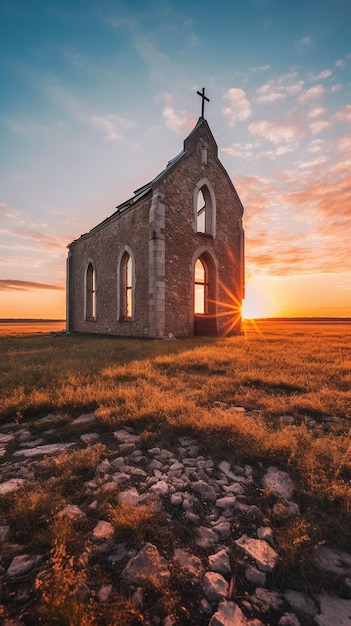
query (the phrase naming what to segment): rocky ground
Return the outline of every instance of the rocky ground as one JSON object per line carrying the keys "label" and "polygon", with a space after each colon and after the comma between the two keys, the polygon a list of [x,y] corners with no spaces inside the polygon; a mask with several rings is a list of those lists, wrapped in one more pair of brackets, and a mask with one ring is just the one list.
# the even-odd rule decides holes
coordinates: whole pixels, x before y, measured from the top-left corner
{"label": "rocky ground", "polygon": [[[76,592],[83,602],[92,597],[102,605],[110,601],[116,581],[144,617],[143,623],[153,626],[192,625],[229,626],[269,624],[283,626],[313,625],[324,626],[345,626],[351,624],[351,555],[322,545],[315,549],[314,564],[322,579],[326,574],[338,577],[340,593],[326,589],[312,597],[304,592],[276,586],[276,573],[281,557],[276,548],[274,532],[260,504],[263,492],[270,494],[273,515],[301,516],[295,486],[289,474],[274,466],[232,466],[225,458],[217,461],[202,453],[198,442],[187,436],[179,436],[175,446],[141,444],[139,433],[125,426],[110,434],[109,454],[97,463],[95,477],[81,483],[79,499],[66,502],[58,515],[70,517],[81,530],[83,546],[78,557],[87,567],[94,562],[105,563],[104,576],[98,581],[88,579]],[[84,433],[62,442],[55,414],[37,421],[42,430],[39,435],[32,422],[0,426],[0,497],[29,490],[38,480],[44,458],[59,455],[64,451],[88,447],[92,450],[103,438],[94,413],[73,420],[72,426],[81,428]],[[20,545],[10,541],[11,529],[5,518],[0,527],[1,614],[4,626],[20,626],[33,623],[33,601],[36,579],[46,576],[49,554],[37,551],[33,545]],[[141,545],[119,539],[111,522],[100,507],[102,493],[117,491],[119,503],[133,507],[151,507],[167,529],[167,546],[162,533]],[[160,595],[174,588],[182,602],[167,614],[160,604],[150,604],[150,580]],[[47,488],[54,489],[54,476]],[[245,411],[238,406],[230,410]],[[82,505],[82,492],[86,495]]]}

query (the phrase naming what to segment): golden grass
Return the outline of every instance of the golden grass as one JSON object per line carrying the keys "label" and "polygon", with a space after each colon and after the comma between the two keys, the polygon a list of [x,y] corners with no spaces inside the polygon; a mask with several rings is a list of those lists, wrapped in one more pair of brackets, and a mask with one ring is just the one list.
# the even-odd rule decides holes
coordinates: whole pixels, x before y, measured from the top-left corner
{"label": "golden grass", "polygon": [[[178,434],[190,434],[200,441],[205,452],[220,460],[225,458],[233,463],[274,464],[287,469],[296,481],[302,514],[298,520],[280,519],[272,514],[269,493],[261,493],[261,505],[268,523],[273,526],[278,548],[284,560],[280,568],[282,581],[288,580],[299,588],[312,574],[310,554],[315,543],[325,542],[349,550],[351,539],[351,324],[324,324],[259,322],[256,326],[247,321],[242,337],[169,341],[129,340],[111,337],[88,336],[0,337],[0,421],[34,419],[51,411],[61,416],[62,437],[70,440],[78,433],[70,424],[70,418],[88,410],[95,410],[98,420],[95,426],[108,441],[112,431],[122,424],[133,425],[141,434],[141,446],[158,442],[172,448]],[[88,480],[103,455],[108,457],[108,448],[100,445],[80,451],[71,451],[42,463],[43,479],[53,476],[56,480],[56,497],[48,500],[39,488],[13,507],[30,534],[35,516],[46,509],[55,512],[57,503],[73,495],[83,479]],[[55,622],[55,613],[80,579],[75,563],[67,553],[67,538],[53,543],[51,571],[63,589],[60,598],[52,597],[49,584],[43,590],[44,623],[83,623],[79,606],[71,606],[72,617]],[[119,534],[135,544],[141,543],[153,527],[153,512],[147,507],[127,507],[117,504],[111,494],[111,501],[105,503],[105,512]],[[121,596],[114,599],[117,614],[125,615],[125,624],[139,623],[139,618]],[[244,414],[213,406],[218,400],[230,407],[246,407]],[[285,426],[282,416],[294,416],[294,426]],[[74,498],[80,502],[86,495],[82,492]],[[58,526],[53,536],[65,534]],[[171,541],[168,536],[163,539],[165,546]]]}

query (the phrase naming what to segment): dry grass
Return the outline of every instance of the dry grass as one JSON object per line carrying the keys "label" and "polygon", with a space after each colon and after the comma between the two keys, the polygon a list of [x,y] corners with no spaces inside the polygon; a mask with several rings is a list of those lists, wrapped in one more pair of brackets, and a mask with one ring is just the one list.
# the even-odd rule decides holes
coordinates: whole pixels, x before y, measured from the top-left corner
{"label": "dry grass", "polygon": [[[107,438],[121,424],[133,425],[141,434],[142,446],[160,442],[170,447],[178,434],[190,434],[198,439],[206,452],[217,458],[237,462],[276,464],[288,470],[298,484],[298,498],[303,514],[297,521],[273,516],[269,494],[262,493],[260,504],[269,524],[273,526],[278,549],[283,558],[278,575],[282,587],[286,581],[297,588],[309,584],[316,590],[319,583],[314,580],[310,556],[314,545],[326,541],[332,546],[349,549],[351,541],[351,324],[261,323],[256,325],[246,322],[244,335],[235,338],[170,341],[127,340],[110,337],[74,336],[0,337],[0,421],[34,419],[51,412],[61,415],[62,439],[72,438],[77,431],[70,426],[70,417],[95,409],[101,436]],[[86,603],[84,612],[73,590],[83,581],[74,556],[68,549],[74,529],[62,527],[62,521],[43,535],[42,542],[51,541],[52,551],[50,574],[39,584],[43,599],[41,609],[43,623],[56,624],[115,623],[140,624],[142,619],[119,591],[109,605],[110,616],[98,617]],[[4,500],[0,513],[14,526],[13,540],[28,540],[34,533],[34,520],[54,515],[61,504],[74,499],[77,504],[86,496],[79,489],[82,479],[89,480],[100,460],[108,454],[108,448],[98,445],[82,451],[72,451],[43,462],[41,470],[42,480],[55,477],[55,493],[45,494],[39,486],[30,494],[19,493]],[[119,504],[112,493],[103,508],[119,536],[136,545],[141,544],[153,528],[154,512],[148,507],[126,507]],[[246,408],[246,413],[240,413],[213,407],[216,401]],[[285,426],[283,415],[294,416],[294,426]],[[67,606],[67,615],[62,617],[59,606]],[[166,547],[172,540],[167,536],[161,538]],[[35,421],[33,427],[41,430]]]}

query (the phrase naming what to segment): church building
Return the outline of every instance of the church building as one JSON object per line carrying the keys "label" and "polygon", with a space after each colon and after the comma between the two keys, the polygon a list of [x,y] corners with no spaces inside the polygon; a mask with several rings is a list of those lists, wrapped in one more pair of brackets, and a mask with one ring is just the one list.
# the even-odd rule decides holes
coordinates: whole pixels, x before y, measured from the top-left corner
{"label": "church building", "polygon": [[[118,206],[113,214],[68,246],[67,273],[67,329],[73,332],[109,334],[122,336],[159,338],[235,334],[241,332],[241,308],[244,289],[244,234],[242,224],[243,207],[231,179],[218,158],[218,147],[201,108],[203,113],[192,132],[186,137],[182,151],[168,163],[167,167],[150,182],[135,191],[133,197]],[[207,100],[202,89],[201,97]]]}

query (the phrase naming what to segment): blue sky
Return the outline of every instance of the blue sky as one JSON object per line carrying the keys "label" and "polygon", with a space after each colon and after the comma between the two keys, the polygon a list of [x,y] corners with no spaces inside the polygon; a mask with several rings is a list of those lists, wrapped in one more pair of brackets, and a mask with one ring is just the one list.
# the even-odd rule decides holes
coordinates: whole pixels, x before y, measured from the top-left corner
{"label": "blue sky", "polygon": [[153,178],[182,147],[183,140],[199,118],[201,103],[196,91],[204,86],[211,101],[204,112],[219,146],[219,154],[245,206],[247,297],[248,312],[258,315],[351,315],[351,130],[351,2],[347,0],[252,0],[186,1],[181,0],[85,1],[0,0],[0,317],[64,317],[65,256],[67,243],[111,214],[115,206],[132,195],[134,190]]}

